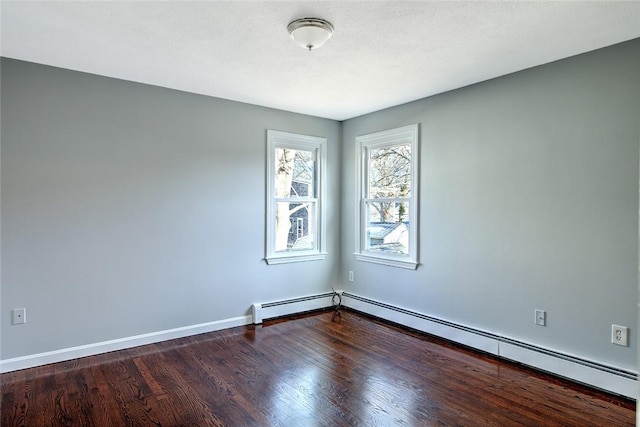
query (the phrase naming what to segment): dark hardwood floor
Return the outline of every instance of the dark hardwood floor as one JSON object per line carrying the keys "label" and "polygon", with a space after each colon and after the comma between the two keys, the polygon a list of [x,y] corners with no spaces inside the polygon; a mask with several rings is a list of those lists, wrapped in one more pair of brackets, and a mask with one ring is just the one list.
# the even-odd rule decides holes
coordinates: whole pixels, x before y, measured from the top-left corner
{"label": "dark hardwood floor", "polygon": [[334,426],[351,425],[374,426],[634,426],[636,403],[545,375],[539,372],[474,352],[343,309],[337,314],[332,311],[267,322],[263,325],[236,328],[40,367],[2,374],[1,426],[297,426]]}

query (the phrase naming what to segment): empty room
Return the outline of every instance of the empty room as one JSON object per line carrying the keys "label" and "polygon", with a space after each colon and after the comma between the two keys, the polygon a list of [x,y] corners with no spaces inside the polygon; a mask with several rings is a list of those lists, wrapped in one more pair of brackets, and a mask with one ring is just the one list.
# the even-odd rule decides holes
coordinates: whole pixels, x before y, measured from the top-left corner
{"label": "empty room", "polygon": [[2,426],[620,426],[635,425],[638,393],[638,323],[640,120],[640,1],[4,1],[0,2],[0,373]]}

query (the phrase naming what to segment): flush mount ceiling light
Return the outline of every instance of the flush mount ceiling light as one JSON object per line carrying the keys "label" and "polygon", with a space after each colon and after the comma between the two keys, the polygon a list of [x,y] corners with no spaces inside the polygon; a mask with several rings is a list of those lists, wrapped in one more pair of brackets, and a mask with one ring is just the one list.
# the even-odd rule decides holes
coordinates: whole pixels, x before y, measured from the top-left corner
{"label": "flush mount ceiling light", "polygon": [[293,39],[301,46],[306,49],[310,50],[318,48],[324,44],[331,36],[333,32],[333,28],[332,24],[325,20],[317,18],[303,18],[295,20],[288,24],[288,31]]}

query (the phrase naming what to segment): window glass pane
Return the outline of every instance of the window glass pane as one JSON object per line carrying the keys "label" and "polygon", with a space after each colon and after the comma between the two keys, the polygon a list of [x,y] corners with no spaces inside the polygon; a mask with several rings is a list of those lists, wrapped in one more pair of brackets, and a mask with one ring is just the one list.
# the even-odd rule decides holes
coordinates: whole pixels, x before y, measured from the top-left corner
{"label": "window glass pane", "polygon": [[275,149],[275,197],[281,198],[296,197],[315,197],[315,151],[309,150],[299,150],[279,147]]}
{"label": "window glass pane", "polygon": [[405,201],[398,201],[394,202],[366,202],[366,237],[365,246],[366,250],[388,253],[401,254],[409,254],[409,202]]}
{"label": "window glass pane", "polygon": [[411,192],[411,144],[402,144],[389,147],[377,148],[368,150],[368,198],[409,197]]}
{"label": "window glass pane", "polygon": [[315,249],[314,237],[315,223],[315,202],[296,203],[282,202],[276,202],[276,229],[275,244],[277,252],[296,251],[303,251]]}

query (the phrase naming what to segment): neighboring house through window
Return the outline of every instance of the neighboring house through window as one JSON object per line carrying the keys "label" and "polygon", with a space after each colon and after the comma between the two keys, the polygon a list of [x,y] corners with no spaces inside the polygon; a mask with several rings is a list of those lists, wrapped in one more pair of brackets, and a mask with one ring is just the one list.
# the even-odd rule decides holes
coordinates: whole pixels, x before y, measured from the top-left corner
{"label": "neighboring house through window", "polygon": [[325,247],[325,222],[324,205],[326,149],[326,138],[315,137],[284,132],[267,130],[267,149],[268,153],[267,172],[267,238],[266,263],[272,264],[323,259],[326,254]]}
{"label": "neighboring house through window", "polygon": [[356,138],[356,146],[358,163],[357,172],[358,197],[356,233],[356,258],[360,260],[410,269],[417,269],[418,261],[417,246],[418,211],[418,124],[403,127],[362,136]]}

